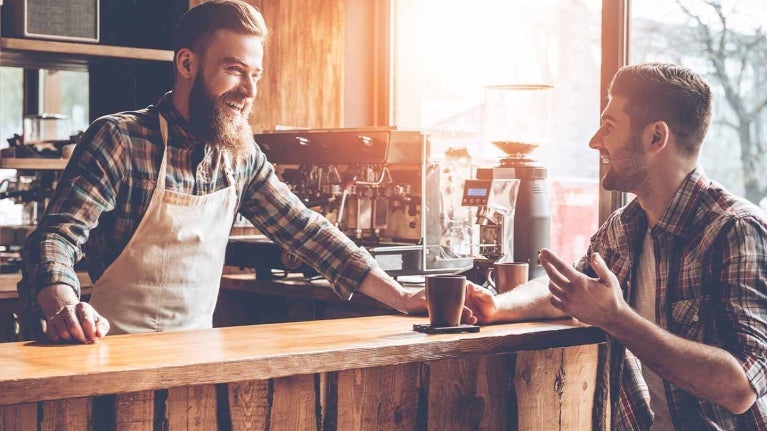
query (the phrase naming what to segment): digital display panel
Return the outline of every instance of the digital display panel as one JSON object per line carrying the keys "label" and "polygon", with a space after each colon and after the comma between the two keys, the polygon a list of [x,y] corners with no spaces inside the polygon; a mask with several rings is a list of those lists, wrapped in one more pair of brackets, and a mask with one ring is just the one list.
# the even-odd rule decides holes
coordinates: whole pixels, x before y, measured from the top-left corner
{"label": "digital display panel", "polygon": [[486,197],[487,195],[487,191],[489,191],[485,188],[468,188],[466,192],[467,196],[478,197]]}

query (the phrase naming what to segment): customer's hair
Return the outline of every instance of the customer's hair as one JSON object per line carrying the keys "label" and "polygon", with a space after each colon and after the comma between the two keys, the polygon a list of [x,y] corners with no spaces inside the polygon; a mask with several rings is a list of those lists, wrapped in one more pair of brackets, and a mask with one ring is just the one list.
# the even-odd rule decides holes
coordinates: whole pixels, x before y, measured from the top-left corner
{"label": "customer's hair", "polygon": [[200,52],[205,49],[212,35],[219,30],[228,30],[238,33],[252,35],[260,37],[264,43],[268,35],[268,31],[262,14],[254,7],[242,0],[209,0],[192,8],[182,15],[176,28],[174,44],[174,55],[184,48],[188,48],[195,52]]}
{"label": "customer's hair", "polygon": [[678,148],[685,154],[694,155],[698,153],[711,122],[712,112],[712,94],[709,86],[699,75],[687,68],[675,64],[649,63],[622,67],[615,75],[610,85],[609,92],[610,97],[618,96],[626,98],[626,113],[630,119],[633,131],[638,132],[654,121],[665,121],[676,138]]}

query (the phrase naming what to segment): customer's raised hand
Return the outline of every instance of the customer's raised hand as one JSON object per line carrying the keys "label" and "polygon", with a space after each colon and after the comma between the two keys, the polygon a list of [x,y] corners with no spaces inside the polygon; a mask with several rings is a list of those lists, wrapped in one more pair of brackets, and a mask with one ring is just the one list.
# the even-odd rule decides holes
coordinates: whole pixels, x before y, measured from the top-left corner
{"label": "customer's raised hand", "polygon": [[576,270],[549,250],[545,249],[540,252],[539,258],[540,262],[550,279],[549,288],[551,295],[550,302],[556,308],[586,323],[606,329],[610,323],[627,305],[623,298],[619,283],[616,276],[611,272],[602,258],[598,253],[593,253],[591,257],[591,266],[598,278],[590,277]]}

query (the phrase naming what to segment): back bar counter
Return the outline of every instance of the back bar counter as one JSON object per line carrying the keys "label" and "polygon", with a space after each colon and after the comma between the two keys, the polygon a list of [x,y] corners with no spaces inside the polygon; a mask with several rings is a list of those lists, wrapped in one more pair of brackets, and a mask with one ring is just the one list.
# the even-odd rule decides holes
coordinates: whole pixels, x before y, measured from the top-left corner
{"label": "back bar counter", "polygon": [[48,345],[37,342],[0,343],[0,429],[5,430],[344,430],[566,430],[607,429],[605,337],[600,330],[567,320],[483,326],[478,333],[428,335],[411,330],[414,323],[426,323],[427,317],[388,315],[233,327],[206,330],[112,336],[91,345]]}

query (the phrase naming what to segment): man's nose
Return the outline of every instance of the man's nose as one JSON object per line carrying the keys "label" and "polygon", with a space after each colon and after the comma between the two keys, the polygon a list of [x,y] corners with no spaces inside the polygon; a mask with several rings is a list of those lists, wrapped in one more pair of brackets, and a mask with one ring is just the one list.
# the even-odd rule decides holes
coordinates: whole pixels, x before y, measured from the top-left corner
{"label": "man's nose", "polygon": [[258,79],[254,77],[246,77],[242,79],[240,87],[240,92],[245,96],[251,98],[255,98],[257,91],[257,85]]}
{"label": "man's nose", "polygon": [[599,149],[602,144],[602,141],[604,133],[604,128],[600,127],[592,137],[589,142],[589,147],[593,149]]}

